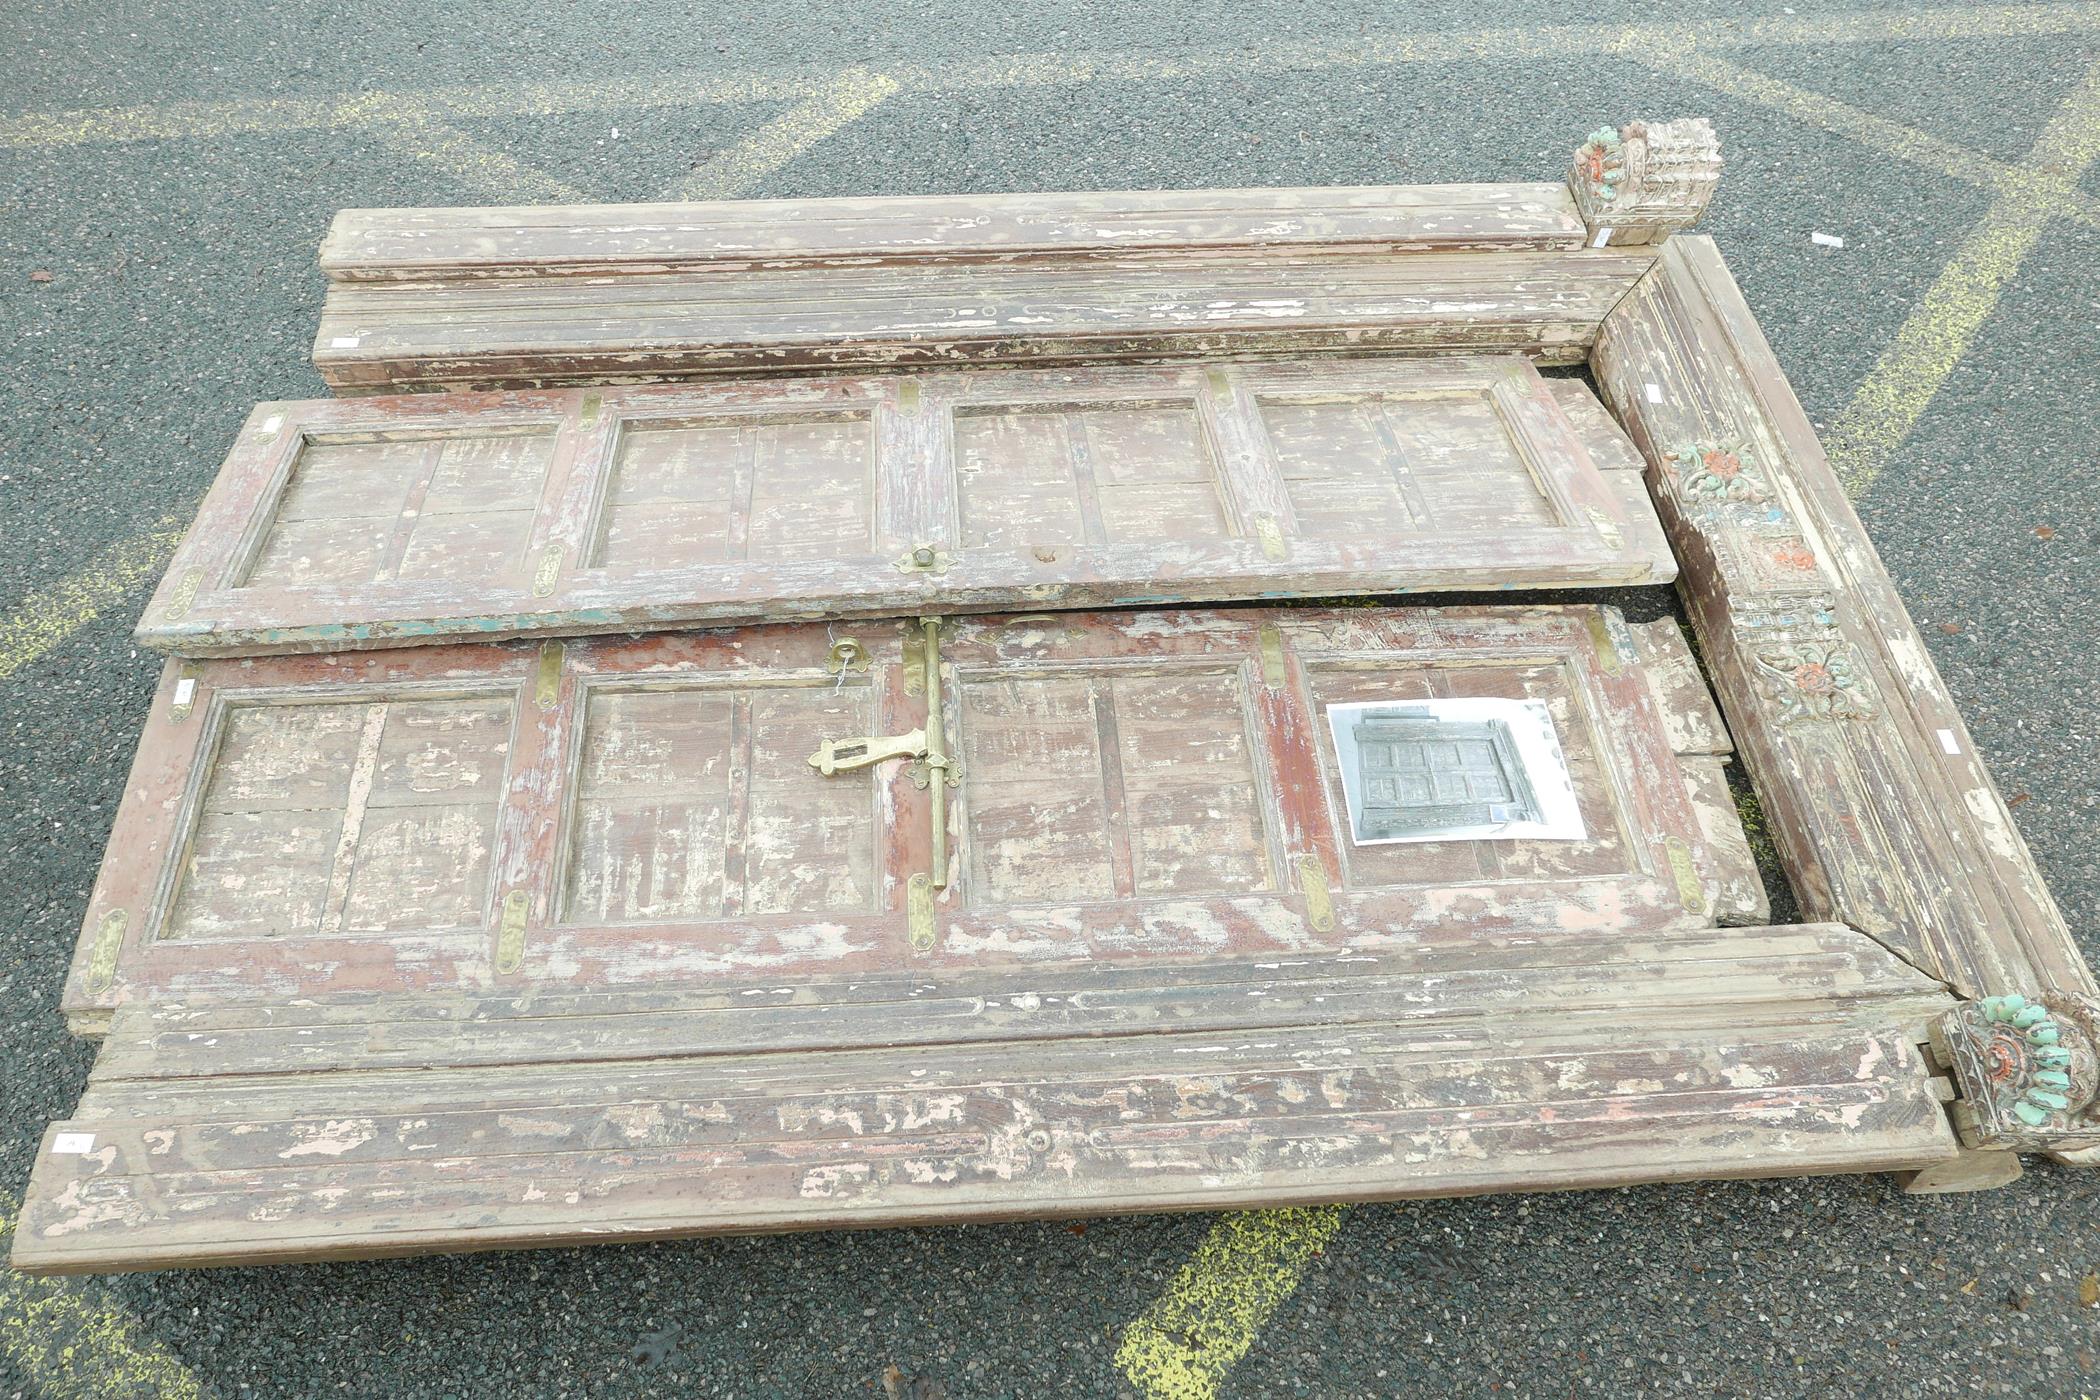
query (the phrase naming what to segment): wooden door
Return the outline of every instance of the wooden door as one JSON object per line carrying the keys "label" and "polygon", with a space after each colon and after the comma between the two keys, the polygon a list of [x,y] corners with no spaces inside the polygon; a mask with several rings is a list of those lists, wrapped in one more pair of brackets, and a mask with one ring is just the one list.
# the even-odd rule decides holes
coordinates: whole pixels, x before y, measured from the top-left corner
{"label": "wooden door", "polygon": [[88,1027],[105,1008],[134,997],[176,995],[276,999],[311,994],[534,985],[595,986],[824,966],[843,970],[892,964],[902,958],[902,830],[925,831],[904,775],[877,768],[818,782],[805,761],[817,735],[880,732],[907,706],[894,653],[880,664],[834,669],[821,625],[578,645],[442,647],[353,656],[169,664],[97,887],[66,1005]]}
{"label": "wooden door", "polygon": [[[540,645],[500,644],[168,665],[89,910],[65,1006],[88,1029],[123,1001],[175,995],[272,1000],[315,994],[788,982],[891,968],[1201,959],[1470,939],[1526,930],[1631,932],[1710,925],[1740,828],[1695,804],[1631,633],[1609,608],[1205,611],[966,618],[939,627],[941,716],[950,782],[908,757],[822,774],[810,761],[823,747],[930,731],[923,628],[808,624]],[[1532,697],[1550,711],[1581,806],[1585,839],[1353,846],[1325,711],[1330,704],[1455,696]],[[935,810],[943,809],[945,883],[933,877]]]}
{"label": "wooden door", "polygon": [[1434,360],[1378,360],[753,381],[704,386],[263,405],[249,422],[139,627],[142,642],[183,655],[244,654],[621,631],[802,616],[887,616],[1348,592],[1664,582],[1675,570],[1625,439],[1579,383],[1547,380],[1520,358]]}
{"label": "wooden door", "polygon": [[[1704,884],[1717,866],[1624,628],[1610,609],[1374,609],[1303,613],[1236,610],[965,619],[951,628],[942,653],[953,674],[943,693],[961,782],[949,822],[957,859],[939,910],[936,960],[1193,958],[1452,941],[1529,930],[1612,926],[1617,932],[1710,925],[1715,915]],[[1454,697],[1538,699],[1550,711],[1584,820],[1582,840],[1471,840],[1400,845],[1356,845],[1326,711],[1336,704]]]}

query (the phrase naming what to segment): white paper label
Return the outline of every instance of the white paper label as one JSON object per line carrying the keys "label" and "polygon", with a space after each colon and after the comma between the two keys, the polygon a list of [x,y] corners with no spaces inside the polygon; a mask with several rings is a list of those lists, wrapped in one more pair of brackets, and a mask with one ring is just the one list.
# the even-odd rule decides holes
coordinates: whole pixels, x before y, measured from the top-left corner
{"label": "white paper label", "polygon": [[263,422],[261,430],[263,434],[268,435],[276,433],[282,424],[282,415],[272,415]]}
{"label": "white paper label", "polygon": [[51,1150],[54,1155],[83,1155],[93,1150],[95,1138],[93,1134],[83,1133],[60,1133],[54,1136]]}
{"label": "white paper label", "polygon": [[1943,728],[1937,731],[1939,741],[1944,752],[1949,755],[1958,755],[1961,751],[1957,739],[1951,730]]}
{"label": "white paper label", "polygon": [[1614,231],[1612,227],[1604,227],[1597,230],[1590,245],[1593,249],[1606,247]]}
{"label": "white paper label", "polygon": [[1652,404],[1660,404],[1664,401],[1660,385],[1649,383],[1645,385],[1646,400]]}
{"label": "white paper label", "polygon": [[185,677],[178,680],[173,697],[173,703],[178,706],[190,704],[196,684],[194,678]]}
{"label": "white paper label", "polygon": [[359,345],[361,336],[339,336],[331,339],[330,344],[331,348],[340,349],[354,348]]}

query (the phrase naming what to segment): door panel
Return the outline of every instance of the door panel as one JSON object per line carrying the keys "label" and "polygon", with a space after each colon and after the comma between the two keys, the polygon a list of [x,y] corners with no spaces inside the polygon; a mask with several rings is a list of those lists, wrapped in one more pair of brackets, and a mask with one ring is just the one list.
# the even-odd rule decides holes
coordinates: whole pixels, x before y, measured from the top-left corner
{"label": "door panel", "polygon": [[139,629],[142,641],[181,654],[256,654],[531,635],[573,635],[797,616],[886,616],[1342,592],[1613,584],[1668,580],[1675,568],[1619,431],[1575,383],[1546,381],[1522,359],[1484,357],[940,374],[263,406],[245,429]]}
{"label": "door panel", "polygon": [[[1614,938],[1711,925],[1719,868],[1630,631],[1609,608],[1225,610],[953,618],[938,628],[941,663],[934,688],[921,626],[804,624],[549,644],[503,644],[169,664],[89,912],[66,1004],[84,1022],[140,995],[281,998],[326,993],[796,982],[894,969],[1189,960],[1441,944],[1541,931]],[[1457,698],[1530,699],[1546,707],[1583,817],[1584,839],[1354,845],[1326,712],[1339,703]],[[933,880],[934,784],[942,773],[948,882]],[[937,689],[948,767],[920,758]],[[851,753],[898,753],[854,768]]]}

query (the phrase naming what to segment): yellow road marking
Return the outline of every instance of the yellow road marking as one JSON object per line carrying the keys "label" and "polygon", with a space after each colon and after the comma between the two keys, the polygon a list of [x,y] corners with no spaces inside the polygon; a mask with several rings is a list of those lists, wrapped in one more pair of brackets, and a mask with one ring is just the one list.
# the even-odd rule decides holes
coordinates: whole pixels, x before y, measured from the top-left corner
{"label": "yellow road marking", "polygon": [[[1944,176],[1999,192],[2008,192],[2025,178],[2020,167],[1910,128],[1832,98],[1702,52],[1652,50],[1628,55],[1647,65],[1784,113],[1801,121]],[[2100,201],[2074,190],[2068,192],[2061,212],[2100,229]]]}
{"label": "yellow road marking", "polygon": [[1117,1366],[1149,1400],[1211,1400],[1224,1377],[1249,1349],[1264,1324],[1295,1290],[1308,1266],[1339,1228],[1347,1208],[1331,1206],[1254,1211],[1226,1216],[1212,1230],[1159,1299],[1126,1329],[1115,1357]]}
{"label": "yellow road marking", "polygon": [[449,170],[487,197],[500,203],[575,204],[592,202],[587,194],[425,113],[412,113],[373,123],[370,129],[390,146],[414,158]]}
{"label": "yellow road marking", "polygon": [[148,534],[109,547],[76,572],[21,600],[5,618],[0,618],[0,680],[42,656],[157,573],[181,538],[182,530],[172,516],[159,521]]}
{"label": "yellow road marking", "polygon": [[1963,356],[2052,216],[2064,213],[2080,200],[2077,183],[2100,156],[2100,64],[2095,64],[2079,89],[2062,103],[2024,161],[1898,331],[1828,436],[1827,449],[1842,484],[1855,498],[1873,485]]}
{"label": "yellow road marking", "polygon": [[[49,1400],[81,1400],[118,1395],[163,1400],[205,1400],[211,1392],[172,1353],[141,1332],[135,1319],[118,1307],[93,1295],[82,1284],[22,1276],[0,1264],[0,1349],[28,1381],[32,1393]],[[0,1197],[0,1256],[11,1243],[16,1208],[13,1202]]]}
{"label": "yellow road marking", "polygon": [[[1450,32],[1370,32],[1343,45],[1275,44],[1254,52],[1236,48],[1195,49],[1157,58],[1123,53],[1028,53],[973,56],[948,65],[898,67],[888,71],[901,89],[938,90],[1189,76],[1225,72],[1331,69],[1608,53],[1636,56],[1644,50],[1778,45],[1870,43],[1904,39],[2000,37],[2089,32],[2100,28],[2100,3],[1878,9],[1809,17],[1765,17],[1707,25],[1571,25]],[[837,72],[801,66],[722,77],[687,71],[632,78],[518,85],[488,84],[415,91],[389,91],[343,99],[223,101],[28,114],[0,120],[0,148],[183,138],[361,125],[384,119],[389,106],[447,115],[510,116],[779,100],[804,101],[823,94]]]}
{"label": "yellow road marking", "polygon": [[747,193],[767,175],[784,166],[807,149],[868,114],[901,88],[895,77],[858,68],[849,68],[820,90],[768,122],[743,141],[703,165],[681,184],[673,197],[686,200],[724,199]]}

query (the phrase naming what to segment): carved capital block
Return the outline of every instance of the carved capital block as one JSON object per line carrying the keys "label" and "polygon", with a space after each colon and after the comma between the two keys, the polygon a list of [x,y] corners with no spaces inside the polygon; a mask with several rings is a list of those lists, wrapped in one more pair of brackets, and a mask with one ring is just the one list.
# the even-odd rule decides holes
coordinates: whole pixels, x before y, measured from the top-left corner
{"label": "carved capital block", "polygon": [[1618,246],[1660,243],[1672,232],[1691,225],[1704,210],[1717,183],[1722,163],[1715,133],[1706,118],[1694,118],[1668,122],[1631,122],[1616,131],[1600,127],[1574,154],[1568,180],[1594,246]]}
{"label": "carved capital block", "polygon": [[2052,991],[2035,1000],[2014,993],[1968,1002],[1940,1017],[1931,1030],[1934,1051],[1952,1074],[1961,1098],[1954,1104],[1957,1129],[1967,1145],[1987,1149],[2067,1150],[2100,1145],[2100,1116],[2094,1113],[2096,1095],[2100,1095],[2100,1005],[2079,994]]}

